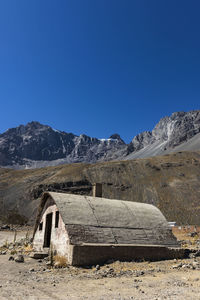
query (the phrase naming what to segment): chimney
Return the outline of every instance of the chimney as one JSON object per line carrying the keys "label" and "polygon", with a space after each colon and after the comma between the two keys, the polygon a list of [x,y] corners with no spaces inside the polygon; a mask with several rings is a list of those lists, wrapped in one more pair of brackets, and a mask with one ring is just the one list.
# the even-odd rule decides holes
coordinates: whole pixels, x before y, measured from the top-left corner
{"label": "chimney", "polygon": [[93,184],[93,197],[102,197],[102,184],[100,183],[97,183]]}

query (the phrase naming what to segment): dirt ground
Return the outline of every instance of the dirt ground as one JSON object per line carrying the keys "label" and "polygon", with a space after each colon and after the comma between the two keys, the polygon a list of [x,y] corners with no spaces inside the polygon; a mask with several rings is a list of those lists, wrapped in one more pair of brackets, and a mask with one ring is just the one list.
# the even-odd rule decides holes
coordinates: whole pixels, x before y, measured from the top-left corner
{"label": "dirt ground", "polygon": [[[69,267],[61,269],[56,269],[46,265],[46,260],[35,260],[26,255],[24,263],[18,263],[14,261],[9,261],[10,254],[8,249],[6,254],[0,256],[0,300],[23,300],[21,299],[33,300],[60,299],[58,300],[89,299],[108,299],[125,300],[132,299],[136,300],[145,299],[174,299],[181,299],[195,300],[200,299],[200,257],[181,260],[172,260],[156,262],[114,262],[100,266],[95,266],[88,268],[81,268]],[[0,232],[0,247],[7,240],[13,240],[13,232]],[[23,232],[17,236],[19,237],[23,236]]]}

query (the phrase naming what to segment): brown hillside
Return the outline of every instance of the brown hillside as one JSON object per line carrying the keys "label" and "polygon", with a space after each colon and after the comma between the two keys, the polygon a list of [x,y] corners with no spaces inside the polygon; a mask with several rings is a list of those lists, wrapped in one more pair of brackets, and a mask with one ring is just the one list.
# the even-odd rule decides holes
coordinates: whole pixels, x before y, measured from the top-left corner
{"label": "brown hillside", "polygon": [[162,156],[128,161],[110,162],[91,164],[75,164],[20,171],[0,168],[0,218],[2,222],[22,222],[25,220],[33,221],[38,203],[38,198],[44,190],[59,191],[91,195],[92,183],[97,182],[103,183],[103,197],[133,201],[143,202],[153,204],[160,208],[169,221],[177,221],[178,224],[196,224],[200,225],[200,162],[200,152],[180,152]]}

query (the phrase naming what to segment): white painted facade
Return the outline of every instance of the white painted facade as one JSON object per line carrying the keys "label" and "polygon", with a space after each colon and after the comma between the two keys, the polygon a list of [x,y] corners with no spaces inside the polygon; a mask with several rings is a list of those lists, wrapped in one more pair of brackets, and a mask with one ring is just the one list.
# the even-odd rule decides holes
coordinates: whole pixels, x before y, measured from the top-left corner
{"label": "white painted facade", "polygon": [[51,245],[56,252],[57,254],[67,256],[68,258],[69,250],[69,238],[66,230],[65,225],[59,212],[59,216],[58,226],[57,228],[55,227],[56,217],[56,212],[58,211],[57,207],[55,203],[52,203],[52,199],[48,199],[44,208],[43,211],[39,224],[43,223],[42,228],[42,230],[40,230],[40,226],[38,226],[34,237],[33,246],[35,251],[43,252],[47,248],[44,248],[45,231],[46,223],[46,218],[48,214],[52,213],[52,217],[51,236]]}

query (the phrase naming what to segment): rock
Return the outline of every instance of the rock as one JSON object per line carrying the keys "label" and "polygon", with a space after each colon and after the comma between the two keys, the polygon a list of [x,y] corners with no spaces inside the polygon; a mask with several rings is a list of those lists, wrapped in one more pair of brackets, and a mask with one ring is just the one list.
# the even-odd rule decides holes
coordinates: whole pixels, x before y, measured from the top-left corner
{"label": "rock", "polygon": [[199,263],[195,261],[192,263],[192,265],[193,267],[198,268],[199,267]]}
{"label": "rock", "polygon": [[196,257],[200,256],[200,250],[198,250],[198,251],[194,253],[194,257]]}
{"label": "rock", "polygon": [[7,251],[5,250],[3,251],[1,251],[0,254],[2,255],[6,255]]}
{"label": "rock", "polygon": [[14,257],[12,256],[10,256],[8,260],[10,261],[14,261]]}
{"label": "rock", "polygon": [[34,272],[35,270],[36,269],[32,268],[28,271],[30,272]]}
{"label": "rock", "polygon": [[193,258],[194,259],[195,258],[195,254],[194,253],[190,253],[189,256],[189,258]]}
{"label": "rock", "polygon": [[15,262],[22,263],[24,263],[24,256],[23,255],[19,255],[15,258]]}
{"label": "rock", "polygon": [[144,275],[146,273],[143,271],[136,271],[135,276],[138,277]]}
{"label": "rock", "polygon": [[163,271],[159,268],[155,270],[157,271],[155,272],[161,272]]}
{"label": "rock", "polygon": [[113,273],[114,271],[114,269],[113,268],[109,268],[107,272],[108,273]]}
{"label": "rock", "polygon": [[2,225],[0,228],[2,230],[10,230],[10,226],[8,225]]}
{"label": "rock", "polygon": [[196,232],[192,232],[188,234],[190,235],[188,236],[194,237],[198,235],[198,233]]}
{"label": "rock", "polygon": [[182,268],[188,268],[190,266],[188,264],[184,264],[183,263]]}
{"label": "rock", "polygon": [[184,264],[180,263],[176,265],[173,265],[172,268],[174,269],[181,268],[183,265]]}
{"label": "rock", "polygon": [[140,274],[143,275],[146,273],[143,271],[141,271]]}
{"label": "rock", "polygon": [[138,289],[139,287],[139,285],[136,285],[135,288]]}
{"label": "rock", "polygon": [[100,270],[100,265],[96,265],[96,270]]}
{"label": "rock", "polygon": [[43,260],[47,262],[49,259],[48,255],[47,258],[46,256]]}

